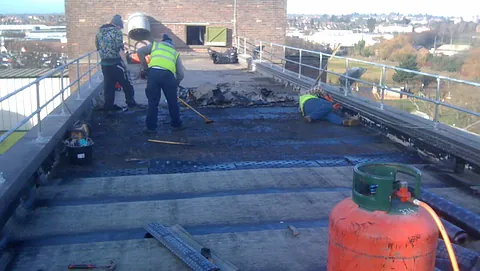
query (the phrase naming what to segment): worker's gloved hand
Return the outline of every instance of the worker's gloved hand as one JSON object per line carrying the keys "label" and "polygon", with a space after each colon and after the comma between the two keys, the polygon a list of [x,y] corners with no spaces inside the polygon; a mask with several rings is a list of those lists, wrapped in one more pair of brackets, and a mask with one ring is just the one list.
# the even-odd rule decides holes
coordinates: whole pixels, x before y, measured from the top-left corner
{"label": "worker's gloved hand", "polygon": [[319,86],[315,86],[313,89],[312,93],[322,95],[320,96],[325,96],[326,94],[324,90]]}
{"label": "worker's gloved hand", "polygon": [[140,72],[140,78],[143,79],[147,79],[148,75],[148,70],[144,69],[141,69]]}

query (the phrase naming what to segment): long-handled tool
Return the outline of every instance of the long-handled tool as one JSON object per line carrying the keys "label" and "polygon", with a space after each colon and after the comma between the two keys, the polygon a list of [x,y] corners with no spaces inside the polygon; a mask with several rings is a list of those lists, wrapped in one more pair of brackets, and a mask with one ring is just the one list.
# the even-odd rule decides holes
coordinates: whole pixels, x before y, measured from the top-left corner
{"label": "long-handled tool", "polygon": [[[320,81],[323,74],[328,67],[328,59],[327,61],[320,72],[320,73],[316,79],[315,83],[313,84],[311,88],[314,89]],[[342,44],[338,44],[334,49],[331,55],[331,57],[334,57],[338,51],[341,45]],[[332,103],[333,103],[333,98],[332,100],[331,96],[326,93],[323,94],[325,95],[323,95],[326,100]],[[322,62],[322,59],[320,59],[320,62]]]}
{"label": "long-handled tool", "polygon": [[165,144],[174,145],[178,145],[193,146],[192,144],[181,142],[165,141],[160,140],[148,139],[149,142]]}
{"label": "long-handled tool", "polygon": [[[328,64],[328,59],[324,66],[323,66],[321,71],[320,72],[320,73],[316,79],[315,83],[312,86],[312,88],[316,86],[319,82],[323,74],[327,68]],[[342,44],[338,44],[334,49],[332,52],[331,57],[331,58],[335,56],[339,49],[341,45]],[[320,63],[322,60],[323,59],[320,59]]]}
{"label": "long-handled tool", "polygon": [[199,112],[187,103],[182,99],[179,97],[178,96],[178,100],[181,102],[187,107],[193,111],[197,114],[205,120],[203,121],[207,124],[215,122],[214,121],[209,119],[205,116]]}
{"label": "long-handled tool", "polygon": [[114,261],[110,261],[110,265],[100,266],[95,265],[91,264],[70,264],[68,267],[68,269],[102,269],[115,270],[116,264]]}

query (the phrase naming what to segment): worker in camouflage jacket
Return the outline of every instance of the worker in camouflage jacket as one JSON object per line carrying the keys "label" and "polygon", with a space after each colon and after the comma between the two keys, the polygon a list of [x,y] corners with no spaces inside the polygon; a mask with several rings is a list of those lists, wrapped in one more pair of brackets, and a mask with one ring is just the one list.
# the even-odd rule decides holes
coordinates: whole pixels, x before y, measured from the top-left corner
{"label": "worker in camouflage jacket", "polygon": [[101,26],[96,36],[96,49],[98,50],[101,60],[101,66],[104,79],[104,105],[103,109],[109,111],[115,111],[122,110],[122,108],[114,104],[115,98],[115,93],[117,82],[122,87],[125,94],[126,103],[129,108],[134,108],[138,106],[134,98],[134,89],[126,68],[126,59],[124,54],[123,35],[121,29],[123,29],[123,22],[120,15],[115,15],[110,23]]}

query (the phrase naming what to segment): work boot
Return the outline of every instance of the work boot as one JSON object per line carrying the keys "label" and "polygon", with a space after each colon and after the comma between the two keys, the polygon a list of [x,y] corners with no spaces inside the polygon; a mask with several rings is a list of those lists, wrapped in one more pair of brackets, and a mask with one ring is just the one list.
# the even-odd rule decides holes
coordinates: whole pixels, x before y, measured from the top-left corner
{"label": "work boot", "polygon": [[147,135],[155,135],[157,134],[157,130],[151,130],[145,127],[143,130],[143,133]]}
{"label": "work boot", "polygon": [[312,122],[312,120],[310,116],[305,116],[304,118],[305,122],[310,123]]}
{"label": "work boot", "polygon": [[133,104],[128,105],[128,108],[134,110],[143,110],[147,109],[147,106],[142,104],[135,103]]}
{"label": "work boot", "polygon": [[355,118],[351,118],[353,119],[348,119],[343,121],[343,125],[346,126],[358,126],[360,124],[360,120]]}
{"label": "work boot", "polygon": [[123,109],[123,108],[117,105],[113,105],[112,107],[105,107],[99,108],[96,110],[101,111],[106,111],[113,112],[122,111]]}

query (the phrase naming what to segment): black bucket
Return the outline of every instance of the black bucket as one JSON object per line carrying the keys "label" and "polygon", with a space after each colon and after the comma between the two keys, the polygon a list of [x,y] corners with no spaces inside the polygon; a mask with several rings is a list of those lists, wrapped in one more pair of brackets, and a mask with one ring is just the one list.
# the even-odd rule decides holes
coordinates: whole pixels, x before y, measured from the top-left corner
{"label": "black bucket", "polygon": [[70,138],[65,141],[65,144],[67,148],[67,153],[69,160],[71,164],[80,165],[87,165],[92,163],[93,143],[93,141],[89,138],[87,138],[88,146],[78,146],[74,144],[72,144],[73,139],[71,138]]}

